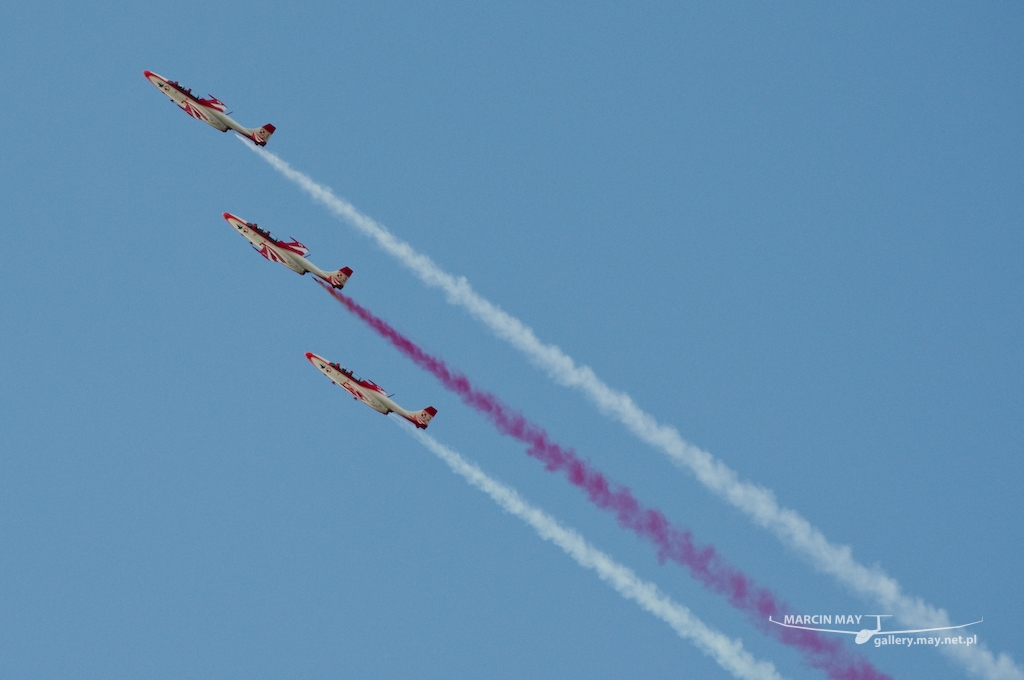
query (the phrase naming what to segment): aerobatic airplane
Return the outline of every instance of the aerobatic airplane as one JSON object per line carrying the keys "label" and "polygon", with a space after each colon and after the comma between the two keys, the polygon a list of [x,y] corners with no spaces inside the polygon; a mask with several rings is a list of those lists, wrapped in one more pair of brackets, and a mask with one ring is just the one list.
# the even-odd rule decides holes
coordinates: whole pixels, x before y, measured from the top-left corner
{"label": "aerobatic airplane", "polygon": [[309,251],[304,245],[293,239],[287,242],[275,239],[269,232],[260,228],[255,223],[249,223],[234,215],[226,212],[222,215],[237,231],[250,241],[254,249],[271,262],[278,262],[301,275],[310,272],[335,288],[342,289],[353,272],[348,266],[333,272],[325,272],[304,258]]}
{"label": "aerobatic airplane", "polygon": [[383,389],[371,381],[362,379],[356,376],[352,372],[313,353],[307,351],[306,358],[335,384],[340,386],[354,396],[375,410],[386,415],[393,412],[407,419],[418,428],[425,429],[437,412],[435,408],[429,407],[417,412],[411,412],[407,411],[392,401]]}
{"label": "aerobatic airplane", "polygon": [[169,81],[161,76],[147,70],[143,72],[146,78],[189,115],[202,121],[223,132],[231,129],[248,138],[261,147],[265,145],[276,129],[271,123],[256,129],[244,128],[226,114],[226,105],[211,95],[206,99],[195,97],[190,89],[183,88],[177,81]]}

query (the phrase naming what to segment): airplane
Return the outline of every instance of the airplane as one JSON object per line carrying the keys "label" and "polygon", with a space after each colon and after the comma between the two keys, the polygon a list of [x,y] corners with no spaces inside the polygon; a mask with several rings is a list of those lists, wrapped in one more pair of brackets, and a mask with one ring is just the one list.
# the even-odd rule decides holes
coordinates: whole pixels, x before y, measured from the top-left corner
{"label": "airplane", "polygon": [[925,629],[881,631],[881,618],[893,615],[865,615],[869,617],[876,617],[876,629],[863,629],[859,631],[839,630],[808,627],[774,621],[770,616],[769,621],[778,625],[786,627],[812,631],[851,634],[856,636],[854,642],[859,645],[864,644],[877,635],[891,635],[918,633],[958,629],[963,628],[983,622],[983,619],[975,622],[960,625]]}
{"label": "airplane", "polygon": [[211,95],[206,99],[195,97],[190,89],[183,88],[177,81],[170,81],[155,73],[145,70],[144,76],[189,115],[202,121],[223,132],[231,129],[246,137],[259,146],[264,146],[276,129],[271,123],[256,129],[249,129],[242,126],[227,115],[225,104]]}
{"label": "airplane", "polygon": [[354,271],[348,267],[332,272],[325,272],[304,258],[309,251],[304,245],[293,239],[287,242],[275,239],[269,232],[232,214],[226,212],[222,215],[236,230],[249,240],[255,250],[268,260],[280,263],[301,275],[310,272],[335,288],[341,290]]}
{"label": "airplane", "polygon": [[393,402],[383,389],[371,381],[362,379],[354,375],[352,371],[344,368],[313,353],[307,351],[306,358],[335,384],[340,386],[351,394],[355,399],[360,400],[375,410],[386,415],[393,412],[408,420],[419,429],[426,429],[430,421],[436,415],[437,410],[431,406],[417,412],[411,412],[407,411]]}

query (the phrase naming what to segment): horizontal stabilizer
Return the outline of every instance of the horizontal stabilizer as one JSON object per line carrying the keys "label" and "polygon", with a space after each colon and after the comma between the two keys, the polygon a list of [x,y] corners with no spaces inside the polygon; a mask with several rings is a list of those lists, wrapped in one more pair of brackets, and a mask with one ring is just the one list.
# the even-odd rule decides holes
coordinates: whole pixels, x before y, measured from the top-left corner
{"label": "horizontal stabilizer", "polygon": [[277,129],[271,124],[267,124],[252,132],[250,137],[254,143],[260,146],[265,146],[271,136]]}
{"label": "horizontal stabilizer", "polygon": [[431,406],[410,415],[412,416],[406,418],[418,428],[426,429],[432,418],[437,414],[437,410]]}
{"label": "horizontal stabilizer", "polygon": [[349,278],[353,274],[353,270],[347,266],[334,272],[329,273],[326,280],[336,289],[342,289]]}

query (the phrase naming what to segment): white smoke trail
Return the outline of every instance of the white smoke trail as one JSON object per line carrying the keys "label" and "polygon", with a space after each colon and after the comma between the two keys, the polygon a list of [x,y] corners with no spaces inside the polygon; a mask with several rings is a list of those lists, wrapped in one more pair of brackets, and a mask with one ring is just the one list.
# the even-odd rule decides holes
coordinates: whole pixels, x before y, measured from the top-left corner
{"label": "white smoke trail", "polygon": [[[664,451],[676,463],[691,470],[700,482],[802,554],[816,567],[897,617],[906,627],[921,628],[951,626],[947,613],[917,598],[904,594],[898,582],[878,567],[869,568],[856,561],[849,546],[833,544],[796,511],[779,506],[772,491],[739,479],[737,473],[707,452],[685,441],[674,427],[658,423],[655,418],[638,407],[629,395],[607,386],[589,366],[579,366],[557,346],[542,343],[528,326],[476,293],[464,277],[454,277],[346,201],[337,197],[330,188],[320,185],[272,153],[241,140],[267,161],[270,165],[335,214],[371,238],[427,284],[446,292],[449,303],[462,306],[500,338],[515,346],[559,384],[577,389],[594,402],[602,413],[621,422],[640,439]],[[942,647],[972,674],[991,680],[1024,680],[1024,672],[1005,652],[996,657],[984,644],[973,647]]]}
{"label": "white smoke trail", "polygon": [[471,484],[487,494],[505,510],[526,522],[542,537],[561,548],[580,565],[594,571],[625,598],[632,600],[673,628],[680,637],[691,642],[735,677],[747,680],[782,680],[770,662],[756,660],[743,646],[741,641],[730,638],[706,625],[687,608],[665,595],[654,584],[640,580],[629,568],[618,563],[585,541],[576,531],[561,526],[555,519],[523,500],[516,491],[492,479],[477,467],[428,435],[395,418],[393,420],[441,459],[455,472]]}

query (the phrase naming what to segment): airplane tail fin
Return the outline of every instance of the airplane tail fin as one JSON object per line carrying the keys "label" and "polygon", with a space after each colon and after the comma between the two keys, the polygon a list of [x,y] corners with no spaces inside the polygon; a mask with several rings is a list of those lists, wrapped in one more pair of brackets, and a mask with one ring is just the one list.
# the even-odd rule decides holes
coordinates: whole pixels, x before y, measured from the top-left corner
{"label": "airplane tail fin", "polygon": [[431,406],[419,411],[411,414],[405,417],[418,428],[422,429],[426,429],[432,418],[437,414],[437,410]]}
{"label": "airplane tail fin", "polygon": [[271,136],[276,130],[275,126],[271,124],[267,124],[253,131],[252,130],[250,137],[254,143],[260,146],[265,146]]}
{"label": "airplane tail fin", "polygon": [[326,280],[329,283],[336,289],[342,289],[349,278],[353,274],[353,270],[347,266],[334,272],[329,273]]}

